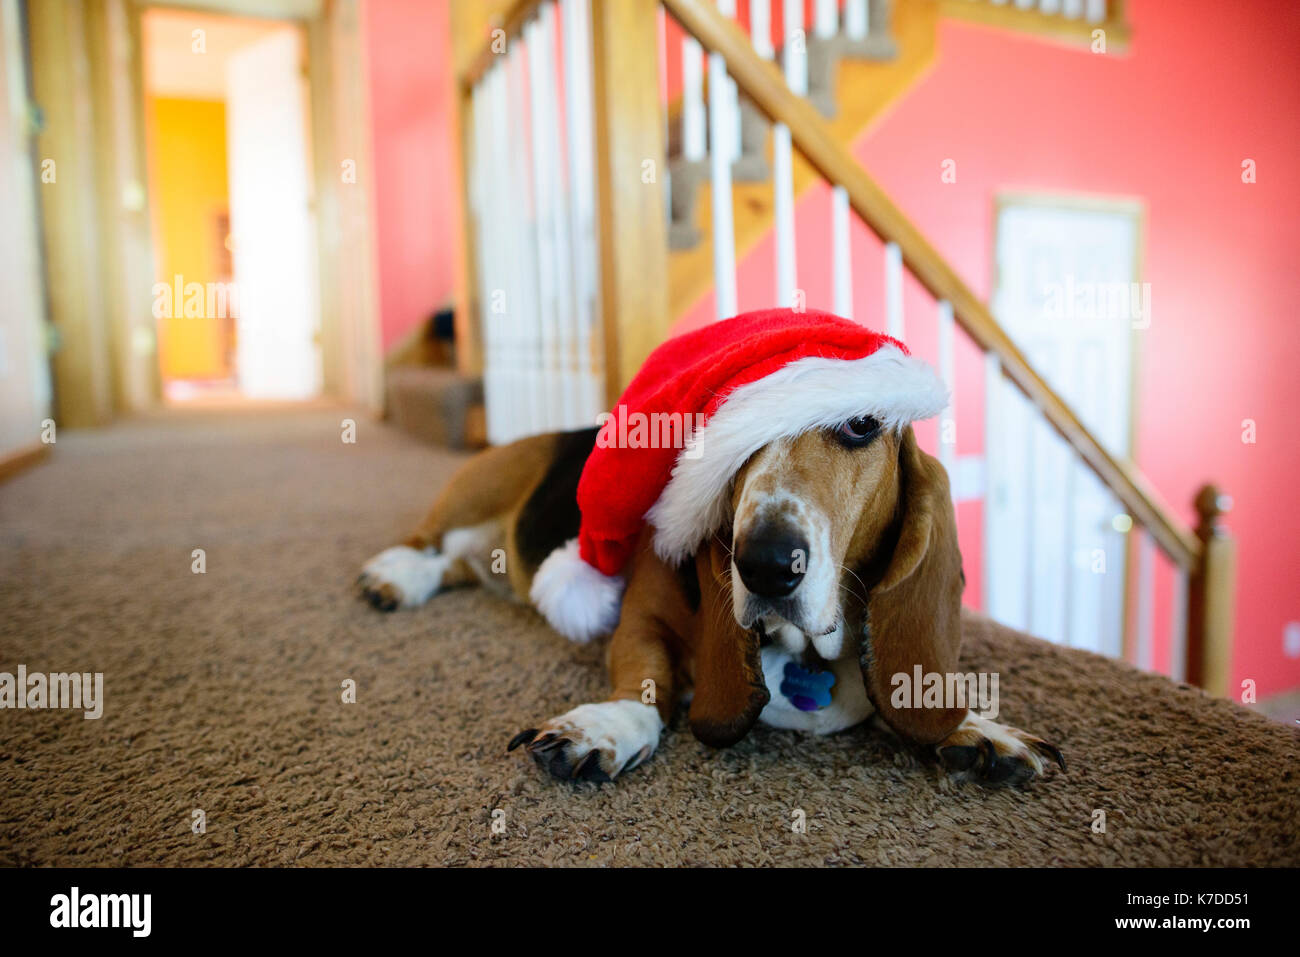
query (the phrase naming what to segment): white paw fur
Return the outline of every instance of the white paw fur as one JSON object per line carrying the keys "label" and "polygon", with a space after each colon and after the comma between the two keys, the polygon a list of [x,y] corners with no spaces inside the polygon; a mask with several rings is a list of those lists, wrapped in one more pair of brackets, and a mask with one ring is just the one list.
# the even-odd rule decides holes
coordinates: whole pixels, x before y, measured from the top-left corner
{"label": "white paw fur", "polygon": [[[652,754],[657,746],[663,725],[656,707],[636,700],[617,700],[582,705],[546,722],[528,742],[528,752],[554,776],[563,779],[581,778],[599,780],[612,779],[640,764]],[[522,735],[512,743],[512,748],[525,740]]]}
{"label": "white paw fur", "polygon": [[450,559],[431,548],[419,550],[406,546],[394,546],[381,552],[368,561],[364,567],[358,584],[372,601],[392,600],[394,607],[415,607],[423,604],[438,591],[444,574],[450,563]]}

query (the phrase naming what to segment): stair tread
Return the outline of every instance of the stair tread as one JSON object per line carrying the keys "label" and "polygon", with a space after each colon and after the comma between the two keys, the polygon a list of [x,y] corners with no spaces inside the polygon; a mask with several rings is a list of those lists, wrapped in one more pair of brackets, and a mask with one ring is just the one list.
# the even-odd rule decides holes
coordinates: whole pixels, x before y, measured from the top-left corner
{"label": "stair tread", "polygon": [[387,376],[389,387],[412,388],[430,388],[441,389],[450,386],[481,386],[482,381],[481,376],[472,376],[466,375],[453,368],[426,366],[399,366],[388,370]]}
{"label": "stair tread", "polygon": [[466,375],[453,368],[432,366],[396,366],[387,371],[386,386],[388,411],[394,424],[415,438],[432,444],[454,448],[466,448],[471,439],[469,432],[469,417],[473,408],[482,406],[483,400],[482,377]]}

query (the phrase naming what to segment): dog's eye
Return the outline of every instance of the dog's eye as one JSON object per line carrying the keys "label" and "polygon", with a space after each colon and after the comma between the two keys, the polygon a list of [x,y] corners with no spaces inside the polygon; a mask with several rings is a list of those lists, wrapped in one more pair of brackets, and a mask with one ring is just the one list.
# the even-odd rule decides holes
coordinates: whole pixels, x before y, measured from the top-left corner
{"label": "dog's eye", "polygon": [[838,427],[835,436],[840,443],[849,448],[863,447],[872,441],[880,431],[880,424],[874,417],[864,416],[849,420]]}

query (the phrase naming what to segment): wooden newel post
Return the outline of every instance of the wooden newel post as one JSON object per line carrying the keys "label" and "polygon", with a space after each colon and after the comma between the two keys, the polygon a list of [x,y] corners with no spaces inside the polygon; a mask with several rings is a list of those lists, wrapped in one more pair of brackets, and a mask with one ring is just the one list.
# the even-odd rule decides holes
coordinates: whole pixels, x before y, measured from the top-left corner
{"label": "wooden newel post", "polygon": [[1232,500],[1212,484],[1201,487],[1194,501],[1200,520],[1195,532],[1202,543],[1200,566],[1189,577],[1188,602],[1188,641],[1187,656],[1188,680],[1216,696],[1226,696],[1229,692],[1234,614],[1235,568],[1235,541],[1220,520],[1231,508]]}
{"label": "wooden newel post", "polygon": [[658,0],[595,0],[591,3],[593,55],[596,169],[599,217],[601,282],[607,407],[612,405],[652,350],[666,338],[669,326],[667,228],[663,196],[666,156],[659,81]]}

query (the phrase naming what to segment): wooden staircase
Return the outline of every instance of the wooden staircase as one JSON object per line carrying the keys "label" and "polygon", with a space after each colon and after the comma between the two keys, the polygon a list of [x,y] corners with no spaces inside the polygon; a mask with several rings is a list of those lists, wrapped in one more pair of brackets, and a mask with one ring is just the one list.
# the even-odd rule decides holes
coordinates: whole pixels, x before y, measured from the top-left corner
{"label": "wooden staircase", "polygon": [[[864,59],[822,50],[820,67],[833,67],[834,103],[797,94],[776,64],[756,50],[745,30],[718,9],[735,10],[730,0],[545,0],[515,0],[496,20],[477,21],[484,34],[523,39],[525,52],[479,43],[459,62],[468,256],[462,326],[480,348],[467,350],[485,370],[489,437],[493,442],[569,424],[559,409],[575,410],[571,380],[594,376],[604,380],[604,404],[590,390],[574,414],[583,425],[607,408],[673,323],[715,285],[734,288],[735,254],[745,255],[781,218],[777,196],[801,193],[819,179],[831,186],[840,217],[832,258],[838,299],[851,265],[843,249],[850,210],[883,242],[900,291],[904,269],[935,298],[941,344],[959,328],[985,355],[990,376],[1011,382],[1120,504],[1135,527],[1167,557],[1178,575],[1172,617],[1187,679],[1218,694],[1226,693],[1232,640],[1234,547],[1221,522],[1228,499],[1208,484],[1195,499],[1199,525],[1190,529],[1162,502],[1133,463],[1105,448],[1035,368],[966,283],[857,162],[850,146],[933,63],[939,21],[956,4],[967,17],[1070,42],[1097,42],[1096,34],[1128,42],[1119,4],[1111,0],[895,0],[889,32],[897,53],[889,59]],[[661,9],[704,49],[714,81],[734,83],[744,106],[740,120],[720,120],[713,137],[722,143],[740,121],[743,147],[738,165],[726,153],[713,156],[708,179],[681,162],[681,135],[665,117],[660,58],[653,43]],[[565,65],[564,110],[549,101],[558,88],[522,72],[559,48]],[[761,117],[788,136],[795,153],[786,182]],[[637,176],[649,157],[665,157],[678,198],[669,201],[655,177]],[[788,273],[793,262],[778,235],[776,274]],[[546,153],[531,169],[513,163],[524,150]],[[730,203],[714,203],[712,182],[728,184]],[[518,110],[531,111],[530,136],[522,135]],[[515,309],[488,307],[514,291]],[[563,117],[567,141],[546,132]],[[493,424],[493,404],[510,410]],[[727,108],[721,94],[714,101],[718,117]],[[596,286],[575,280],[596,275]]]}
{"label": "wooden staircase", "polygon": [[[835,44],[809,45],[809,98],[826,117],[827,132],[847,148],[857,141],[887,109],[925,75],[935,59],[939,13],[937,3],[895,0],[888,24],[873,25],[872,45],[857,49],[841,35]],[[696,241],[671,243],[668,264],[669,310],[674,320],[686,314],[713,286],[712,195],[706,167],[701,178],[698,173],[682,183],[674,166],[671,184],[675,215],[669,229]],[[773,192],[769,175],[773,161],[769,122],[753,105],[742,102],[746,138],[758,127],[763,176],[756,180],[739,167],[733,177],[733,216],[736,259],[744,258],[773,228],[775,219]],[[810,165],[796,152],[792,169],[795,200],[820,179]],[[675,125],[670,125],[669,156],[678,160],[681,136],[673,137]],[[814,95],[824,88],[829,92],[822,99]]]}

